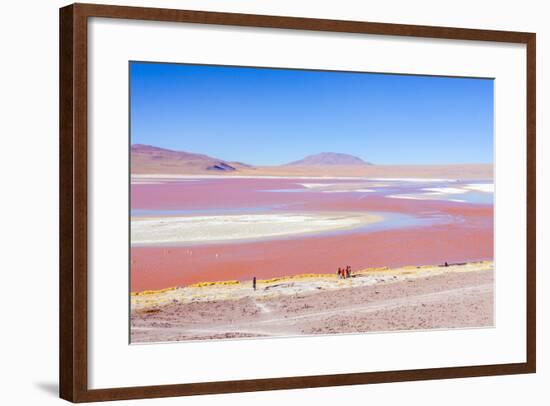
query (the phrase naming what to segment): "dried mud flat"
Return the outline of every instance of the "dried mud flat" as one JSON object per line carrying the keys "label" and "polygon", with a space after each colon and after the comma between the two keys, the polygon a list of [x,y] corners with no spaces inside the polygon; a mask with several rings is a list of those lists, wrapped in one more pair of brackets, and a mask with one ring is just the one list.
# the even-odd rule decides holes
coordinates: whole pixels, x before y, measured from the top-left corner
{"label": "dried mud flat", "polygon": [[429,329],[488,327],[493,325],[493,263],[485,261],[458,265],[368,269],[354,273],[351,278],[343,280],[333,275],[302,275],[258,281],[257,290],[253,290],[250,282],[231,282],[207,283],[131,295],[131,343],[280,336],[290,336]]}

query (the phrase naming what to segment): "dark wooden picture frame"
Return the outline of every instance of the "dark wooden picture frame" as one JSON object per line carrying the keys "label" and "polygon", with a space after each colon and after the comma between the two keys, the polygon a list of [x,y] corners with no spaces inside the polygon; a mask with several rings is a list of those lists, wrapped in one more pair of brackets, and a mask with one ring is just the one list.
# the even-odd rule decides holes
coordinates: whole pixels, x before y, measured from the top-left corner
{"label": "dark wooden picture frame", "polygon": [[[536,165],[535,161],[536,97],[536,35],[531,33],[346,21],[163,9],[84,4],[74,4],[60,9],[60,278],[60,378],[60,397],[73,402],[82,402],[255,391],[407,381],[513,374],[534,373],[536,369]],[[87,172],[88,162],[87,139],[87,75],[88,21],[90,17],[273,28],[463,40],[500,42],[526,44],[527,92],[526,102],[527,122],[527,165],[525,169],[527,182],[527,245],[526,362],[519,363],[409,370],[275,378],[233,381],[203,382],[170,385],[99,389],[88,389],[87,262]]]}

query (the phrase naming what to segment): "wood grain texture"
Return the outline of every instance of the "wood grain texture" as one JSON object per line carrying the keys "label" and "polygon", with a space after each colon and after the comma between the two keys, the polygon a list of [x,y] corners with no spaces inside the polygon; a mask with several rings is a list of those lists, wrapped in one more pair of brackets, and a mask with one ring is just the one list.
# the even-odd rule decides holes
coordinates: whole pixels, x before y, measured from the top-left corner
{"label": "wood grain texture", "polygon": [[72,357],[74,351],[73,334],[73,306],[74,302],[73,289],[73,276],[72,272],[73,252],[72,246],[73,238],[73,156],[72,149],[74,129],[73,124],[73,28],[72,11],[74,7],[70,6],[60,10],[60,48],[59,61],[60,65],[59,92],[59,119],[60,123],[59,150],[60,161],[59,166],[59,228],[60,232],[59,237],[60,246],[59,259],[60,268],[59,279],[59,338],[60,342],[59,361],[59,367],[60,397],[72,401],[74,388],[73,378],[75,369]]}
{"label": "wood grain texture", "polygon": [[[84,4],[75,4],[60,9],[60,174],[60,274],[59,278],[60,290],[60,397],[73,402],[84,402],[253,391],[436,379],[442,379],[536,372],[536,164],[535,159],[536,139],[536,37],[533,33],[376,23],[193,11]],[[527,343],[525,363],[361,373],[231,381],[92,390],[88,389],[87,330],[87,162],[87,22],[89,17],[102,17],[109,18],[289,29],[478,41],[488,41],[526,44],[527,48],[527,165],[526,169],[527,183]]]}

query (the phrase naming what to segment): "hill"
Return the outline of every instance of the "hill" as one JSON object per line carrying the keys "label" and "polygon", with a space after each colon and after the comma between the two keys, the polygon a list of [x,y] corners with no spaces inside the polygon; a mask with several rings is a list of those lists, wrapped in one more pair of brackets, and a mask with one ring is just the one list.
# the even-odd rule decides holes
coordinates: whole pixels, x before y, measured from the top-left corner
{"label": "hill", "polygon": [[351,155],[342,153],[326,152],[308,156],[300,160],[289,163],[287,166],[314,166],[337,165],[341,166],[360,165],[373,165],[370,163],[365,161],[358,157]]}
{"label": "hill", "polygon": [[252,166],[237,162],[229,162],[208,156],[203,154],[199,154],[182,151],[178,151],[140,144],[135,144],[131,146],[131,172],[135,174],[146,174],[150,173],[163,174],[200,174],[223,173],[235,172],[245,168],[250,169]]}

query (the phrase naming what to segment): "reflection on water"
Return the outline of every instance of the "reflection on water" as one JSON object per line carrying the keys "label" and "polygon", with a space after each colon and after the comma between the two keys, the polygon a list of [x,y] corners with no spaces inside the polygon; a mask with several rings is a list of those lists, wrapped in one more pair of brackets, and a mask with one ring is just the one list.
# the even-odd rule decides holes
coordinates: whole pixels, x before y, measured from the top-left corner
{"label": "reflection on water", "polygon": [[422,227],[426,227],[440,225],[461,223],[465,220],[459,216],[454,216],[436,212],[428,213],[424,213],[420,215],[414,215],[391,212],[372,211],[368,213],[383,217],[383,221],[369,224],[349,230],[339,230],[324,232],[323,236],[362,233],[370,233],[391,230],[398,230]]}

